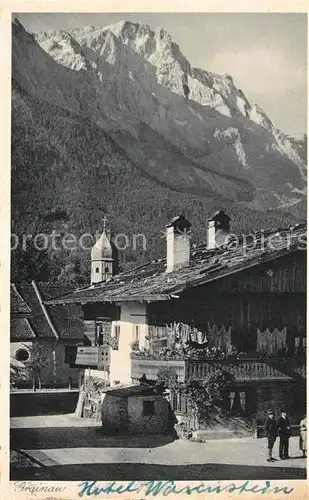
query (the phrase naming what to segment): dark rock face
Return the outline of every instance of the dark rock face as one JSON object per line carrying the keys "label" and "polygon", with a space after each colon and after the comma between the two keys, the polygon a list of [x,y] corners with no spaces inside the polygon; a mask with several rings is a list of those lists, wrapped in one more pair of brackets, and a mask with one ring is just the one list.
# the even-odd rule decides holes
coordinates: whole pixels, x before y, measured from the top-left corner
{"label": "dark rock face", "polygon": [[[147,236],[147,248],[125,248],[122,260],[123,266],[153,258],[163,251],[164,243],[158,236],[159,229],[175,214],[184,212],[192,222],[195,240],[202,241],[205,237],[205,219],[216,209],[223,207],[231,215],[234,230],[281,225],[302,220],[306,212],[305,187],[305,141],[296,141],[277,130],[263,111],[249,103],[242,91],[236,88],[232,78],[193,68],[165,30],[152,31],[149,27],[130,23],[121,23],[101,29],[91,27],[67,32],[49,32],[31,36],[18,22],[13,22],[12,95],[12,207],[13,231],[19,234],[32,230],[70,232],[80,234],[99,231],[101,215],[107,214],[114,231],[129,235],[142,233]],[[87,277],[89,256],[84,250],[78,249],[72,253],[58,251],[56,275],[74,258],[81,266],[80,272]],[[66,214],[65,220],[55,220],[44,216],[52,212]]]}

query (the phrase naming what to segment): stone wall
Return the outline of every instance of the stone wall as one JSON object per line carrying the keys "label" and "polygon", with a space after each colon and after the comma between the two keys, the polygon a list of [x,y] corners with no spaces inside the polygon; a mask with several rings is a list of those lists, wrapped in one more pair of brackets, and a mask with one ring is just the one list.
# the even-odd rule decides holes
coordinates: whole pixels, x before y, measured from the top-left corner
{"label": "stone wall", "polygon": [[57,390],[55,391],[41,391],[33,392],[29,391],[25,392],[11,392],[10,397],[10,417],[16,417],[32,416],[43,415],[60,415],[70,413],[74,413],[76,406],[79,394],[77,390]]}
{"label": "stone wall", "polygon": [[120,429],[119,401],[121,398],[116,396],[112,396],[105,394],[102,399],[102,429],[104,433],[109,434],[118,433]]}
{"label": "stone wall", "polygon": [[[156,396],[148,396],[146,397],[130,397],[128,400],[128,417],[130,430],[135,433],[140,434],[162,434],[168,431],[168,410],[169,406],[168,401],[163,398],[159,398]],[[143,403],[146,401],[152,401],[154,404],[154,415],[148,415],[150,416],[143,415]]]}
{"label": "stone wall", "polygon": [[[142,435],[147,434],[163,434],[168,431],[169,403],[162,397],[155,396],[139,397],[131,396],[127,398],[113,396],[106,394],[102,403],[102,428],[103,432],[108,434],[125,433]],[[143,415],[143,405],[144,401],[150,402],[154,402],[154,415]]]}
{"label": "stone wall", "polygon": [[256,394],[257,400],[257,423],[261,425],[264,423],[267,416],[267,411],[270,409],[274,410],[277,418],[279,418],[281,409],[285,408],[288,413],[291,423],[298,424],[303,412],[303,407],[305,407],[305,387],[300,386],[293,381],[285,382],[272,381],[274,382],[263,383],[258,386]]}

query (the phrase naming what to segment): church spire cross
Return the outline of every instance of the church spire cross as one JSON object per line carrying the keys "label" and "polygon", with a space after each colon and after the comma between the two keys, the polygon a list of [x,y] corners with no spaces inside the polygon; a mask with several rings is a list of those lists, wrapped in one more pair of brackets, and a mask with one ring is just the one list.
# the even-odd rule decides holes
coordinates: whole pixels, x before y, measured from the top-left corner
{"label": "church spire cross", "polygon": [[106,224],[107,220],[108,220],[106,216],[104,215],[103,219],[102,217],[103,227],[103,232],[106,228]]}

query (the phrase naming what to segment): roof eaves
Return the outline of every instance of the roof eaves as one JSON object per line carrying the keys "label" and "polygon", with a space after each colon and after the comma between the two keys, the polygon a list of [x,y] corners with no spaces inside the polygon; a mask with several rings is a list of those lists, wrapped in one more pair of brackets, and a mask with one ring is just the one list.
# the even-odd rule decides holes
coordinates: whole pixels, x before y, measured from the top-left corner
{"label": "roof eaves", "polygon": [[143,302],[148,302],[155,301],[168,300],[171,298],[169,294],[143,294],[139,295],[122,295],[118,296],[110,297],[99,296],[96,300],[96,301],[101,302],[138,302],[136,301]]}
{"label": "roof eaves", "polygon": [[[250,261],[244,261],[244,265],[240,264],[236,266],[231,267],[227,272],[222,272],[217,274],[213,276],[206,276],[195,280],[189,281],[178,287],[173,288],[173,290],[169,290],[169,293],[177,294],[182,292],[189,288],[192,288],[203,285],[234,274],[241,271],[254,267],[260,264],[269,262],[285,255],[293,253],[299,250],[296,246],[295,248],[283,249],[275,253],[268,256],[267,258],[255,257]],[[223,267],[226,269],[226,266]]]}
{"label": "roof eaves", "polygon": [[28,319],[26,317],[25,320],[30,330],[33,334],[34,337],[37,337],[32,327],[31,326],[31,325]]}
{"label": "roof eaves", "polygon": [[[116,295],[115,290],[107,290],[101,293],[96,297],[84,297],[78,298],[78,292],[75,292],[77,296],[71,294],[48,301],[44,301],[46,305],[66,304],[83,304],[99,302],[115,303],[116,302],[143,301],[152,301],[167,300],[173,298],[172,294],[180,293],[191,287],[196,287],[225,277],[256,266],[260,264],[274,260],[282,256],[293,253],[300,250],[297,245],[270,252],[262,252],[257,255],[256,254],[242,261],[230,266],[225,262],[217,263],[218,267],[215,274],[209,276],[210,268],[203,270],[206,276],[199,276],[190,278],[186,281],[178,286],[176,285],[166,289],[161,293],[138,293],[131,295],[133,293]],[[110,283],[115,287],[123,283]]]}
{"label": "roof eaves", "polygon": [[33,279],[32,283],[31,283],[35,291],[36,295],[41,307],[45,317],[56,339],[59,340],[60,337],[49,315],[45,305],[43,302],[41,294],[37,285]]}
{"label": "roof eaves", "polygon": [[13,283],[11,283],[11,288],[12,286],[13,291],[22,305],[22,306],[24,309],[24,311],[13,312],[12,314],[18,314],[22,315],[22,314],[26,315],[30,315],[31,314],[31,310],[29,306],[20,294],[17,289],[15,284]]}
{"label": "roof eaves", "polygon": [[139,302],[164,301],[171,299],[170,294],[143,294],[139,295],[122,295],[116,296],[100,295],[94,298],[93,297],[87,298],[76,298],[72,297],[64,298],[66,297],[50,300],[44,302],[44,305],[60,305],[70,304],[74,303],[83,305],[85,304],[99,302],[113,303],[120,302]]}

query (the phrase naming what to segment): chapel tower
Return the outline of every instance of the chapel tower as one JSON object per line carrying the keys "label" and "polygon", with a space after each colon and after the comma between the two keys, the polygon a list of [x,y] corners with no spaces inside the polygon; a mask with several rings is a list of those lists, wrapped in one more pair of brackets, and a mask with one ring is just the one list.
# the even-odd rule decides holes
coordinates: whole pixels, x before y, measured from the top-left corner
{"label": "chapel tower", "polygon": [[92,284],[106,281],[112,277],[114,273],[115,269],[116,260],[113,245],[110,240],[110,232],[106,228],[106,224],[107,220],[105,216],[103,219],[103,231],[100,237],[92,248],[91,253],[91,282]]}

